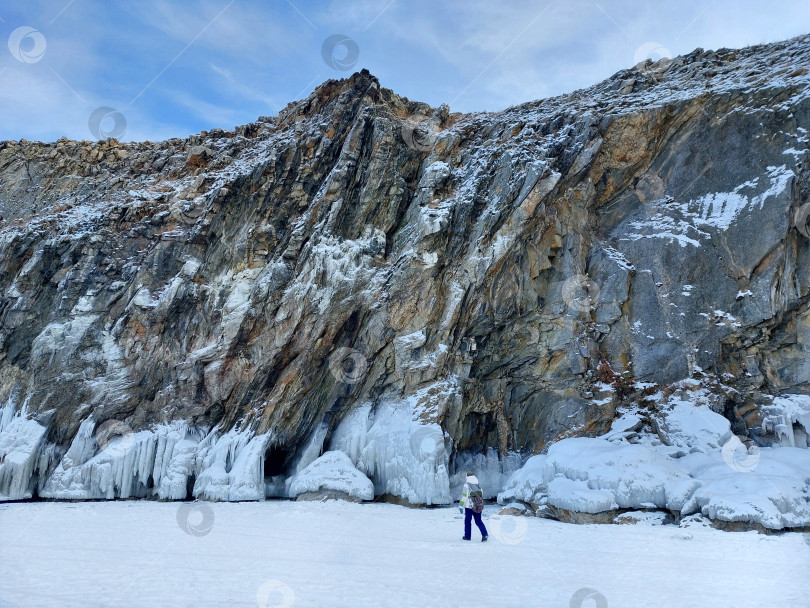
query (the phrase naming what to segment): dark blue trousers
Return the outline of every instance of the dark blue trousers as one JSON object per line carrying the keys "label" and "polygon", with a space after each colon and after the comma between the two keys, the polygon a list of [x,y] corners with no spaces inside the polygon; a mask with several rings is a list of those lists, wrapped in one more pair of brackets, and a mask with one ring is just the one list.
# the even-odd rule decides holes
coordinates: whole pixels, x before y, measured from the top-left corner
{"label": "dark blue trousers", "polygon": [[471,508],[465,508],[465,512],[464,533],[466,538],[471,538],[471,519],[474,518],[477,526],[483,537],[488,535],[486,528],[484,524],[480,513],[475,513]]}

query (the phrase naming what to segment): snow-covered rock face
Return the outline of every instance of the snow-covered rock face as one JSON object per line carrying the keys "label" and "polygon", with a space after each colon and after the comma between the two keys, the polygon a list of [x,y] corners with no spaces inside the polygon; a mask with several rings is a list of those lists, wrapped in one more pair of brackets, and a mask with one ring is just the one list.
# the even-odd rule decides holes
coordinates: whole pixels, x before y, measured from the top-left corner
{"label": "snow-covered rock face", "polygon": [[[719,443],[727,433],[791,447],[807,444],[801,411],[779,420],[765,410],[779,393],[810,393],[810,233],[806,227],[810,131],[810,37],[736,51],[702,52],[629,69],[586,90],[497,112],[462,115],[399,98],[366,72],[324,84],[271,119],[160,143],[4,142],[0,146],[0,402],[15,405],[1,441],[0,490],[8,495],[200,497],[240,501],[284,494],[285,482],[327,448],[343,450],[381,493],[419,504],[449,502],[465,467],[476,468],[488,494],[495,494],[525,458],[561,438],[609,431],[618,407],[637,402],[674,382],[708,373],[731,427],[706,430]],[[671,451],[689,453],[688,419],[658,420]],[[110,420],[131,430],[113,441],[129,450],[99,450],[92,435]],[[403,138],[403,126],[418,119],[430,126],[429,146]]]}

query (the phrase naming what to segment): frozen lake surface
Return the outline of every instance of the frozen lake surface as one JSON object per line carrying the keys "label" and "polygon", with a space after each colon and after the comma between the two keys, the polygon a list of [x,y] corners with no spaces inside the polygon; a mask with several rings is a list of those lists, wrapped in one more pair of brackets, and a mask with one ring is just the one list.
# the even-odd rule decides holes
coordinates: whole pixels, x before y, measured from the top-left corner
{"label": "frozen lake surface", "polygon": [[491,540],[483,545],[473,525],[473,543],[462,542],[462,521],[457,508],[411,509],[394,505],[273,501],[258,503],[164,503],[145,501],[72,503],[9,503],[0,505],[0,607],[64,607],[311,607],[480,606],[484,607],[653,606],[673,607],[748,606],[807,607],[810,603],[807,582],[810,571],[810,534],[790,533],[775,535],[723,532],[694,523],[686,527],[641,523],[633,525],[572,525],[534,518],[499,517],[491,506],[484,513]]}

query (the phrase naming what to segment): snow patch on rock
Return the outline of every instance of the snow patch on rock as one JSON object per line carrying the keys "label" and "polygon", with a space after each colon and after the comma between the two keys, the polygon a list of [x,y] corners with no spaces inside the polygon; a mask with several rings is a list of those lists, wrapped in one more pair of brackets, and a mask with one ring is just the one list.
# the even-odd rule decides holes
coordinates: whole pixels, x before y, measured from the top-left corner
{"label": "snow patch on rock", "polygon": [[720,449],[731,436],[730,423],[726,418],[711,410],[708,405],[683,398],[673,397],[661,406],[661,411],[656,413],[656,419],[658,423],[659,436],[669,445],[689,450],[699,450]]}

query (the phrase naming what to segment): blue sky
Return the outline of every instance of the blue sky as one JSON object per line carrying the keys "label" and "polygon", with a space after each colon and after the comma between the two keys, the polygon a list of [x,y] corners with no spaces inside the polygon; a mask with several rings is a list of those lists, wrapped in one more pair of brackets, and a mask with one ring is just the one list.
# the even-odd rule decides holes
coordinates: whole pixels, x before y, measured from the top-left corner
{"label": "blue sky", "polygon": [[[114,108],[127,120],[123,140],[155,140],[186,135],[215,127],[228,128],[276,113],[290,101],[307,96],[316,85],[330,78],[341,78],[365,67],[398,94],[434,105],[447,102],[453,111],[494,110],[588,86],[648,55],[683,54],[697,47],[713,49],[775,41],[810,32],[810,0],[684,0],[678,1],[590,0],[353,0],[130,0],[4,0],[0,8],[0,48],[0,139],[54,140],[58,138],[94,139],[87,120],[99,106]],[[355,61],[340,44],[324,60],[324,41],[338,33],[352,40],[360,53]],[[109,117],[101,124],[109,132],[117,124]],[[341,69],[340,61],[352,63],[349,70]]]}

